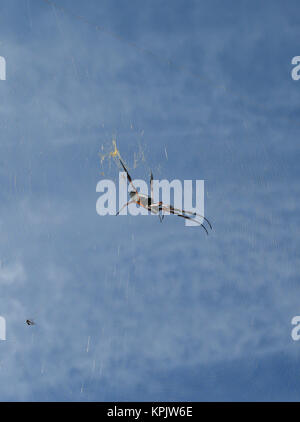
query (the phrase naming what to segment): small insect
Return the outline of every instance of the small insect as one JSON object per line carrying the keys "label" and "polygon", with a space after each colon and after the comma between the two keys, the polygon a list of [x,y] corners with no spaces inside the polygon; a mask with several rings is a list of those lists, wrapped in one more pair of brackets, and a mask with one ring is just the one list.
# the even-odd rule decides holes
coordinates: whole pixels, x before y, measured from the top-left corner
{"label": "small insect", "polygon": [[35,325],[35,322],[32,320],[27,319],[26,322],[27,325]]}
{"label": "small insect", "polygon": [[131,185],[133,189],[129,193],[131,200],[121,207],[121,208],[116,215],[117,215],[126,207],[130,204],[134,203],[145,208],[149,211],[154,214],[158,214],[159,218],[162,223],[164,216],[161,212],[167,212],[174,215],[190,220],[202,226],[208,236],[208,231],[206,227],[199,221],[194,217],[199,217],[204,219],[207,223],[210,229],[212,230],[212,226],[207,218],[195,212],[187,211],[181,209],[175,208],[171,205],[161,202],[153,203],[153,176],[152,171],[150,177],[150,185],[151,195],[150,197],[144,194],[139,193],[133,184],[130,176],[125,166],[120,158],[119,159],[121,164],[123,168],[127,175],[127,180]]}

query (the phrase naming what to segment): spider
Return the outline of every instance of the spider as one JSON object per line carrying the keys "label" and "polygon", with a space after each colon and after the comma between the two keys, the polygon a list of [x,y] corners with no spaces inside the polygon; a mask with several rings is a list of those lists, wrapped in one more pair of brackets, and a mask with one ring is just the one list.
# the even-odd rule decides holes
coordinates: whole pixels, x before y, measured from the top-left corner
{"label": "spider", "polygon": [[175,208],[171,205],[165,204],[161,201],[156,203],[153,202],[153,176],[152,171],[150,177],[150,185],[151,195],[150,197],[144,194],[139,193],[133,184],[131,177],[121,159],[119,158],[121,164],[123,168],[127,175],[127,181],[132,185],[133,190],[129,192],[130,197],[130,201],[123,205],[116,215],[117,215],[126,207],[130,204],[134,203],[147,209],[151,213],[158,214],[161,223],[164,217],[164,214],[161,215],[160,212],[167,212],[174,215],[193,221],[202,226],[208,236],[208,231],[206,227],[199,221],[194,217],[199,217],[204,219],[212,231],[212,226],[207,218],[195,212],[187,211],[181,209]]}

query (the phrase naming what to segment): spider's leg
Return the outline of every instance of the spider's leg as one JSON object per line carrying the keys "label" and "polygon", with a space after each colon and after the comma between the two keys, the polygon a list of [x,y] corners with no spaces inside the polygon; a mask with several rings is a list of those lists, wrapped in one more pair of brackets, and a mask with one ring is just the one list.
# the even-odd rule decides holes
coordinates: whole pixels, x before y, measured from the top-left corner
{"label": "spider's leg", "polygon": [[[161,208],[163,204],[162,202],[158,202],[156,203],[151,203],[151,204],[148,209],[149,209],[150,212],[153,213],[157,214],[158,213],[163,210],[161,209],[163,208]],[[160,221],[162,222],[162,221],[164,217],[164,215],[159,214]]]}
{"label": "spider's leg", "polygon": [[131,185],[138,196],[138,194],[137,189],[135,187],[132,182],[132,179],[127,170],[121,159],[119,157],[119,160],[123,168],[126,173],[128,181]]}
{"label": "spider's leg", "polygon": [[184,214],[188,214],[202,218],[207,222],[211,230],[212,230],[212,226],[209,220],[204,216],[195,212],[193,212],[182,210]]}
{"label": "spider's leg", "polygon": [[161,216],[161,214],[157,215],[159,216],[159,219],[162,224],[164,217],[163,213]]}
{"label": "spider's leg", "polygon": [[150,183],[151,199],[151,205],[154,199],[153,196],[153,175],[151,170],[150,179]]}
{"label": "spider's leg", "polygon": [[177,209],[174,208],[174,207],[167,205],[163,205],[163,203],[160,207],[161,210],[167,211],[174,215],[187,219],[196,223],[202,226],[208,236],[208,232],[206,228],[203,224],[189,216],[185,215],[179,211],[182,211]]}
{"label": "spider's leg", "polygon": [[203,218],[208,224],[211,230],[212,230],[212,226],[210,222],[206,217],[195,212],[188,211],[181,209],[174,208],[174,207],[170,205],[170,209],[175,210],[173,211],[180,212],[182,214],[188,214],[193,216],[197,216]]}
{"label": "spider's leg", "polygon": [[156,207],[162,207],[163,205],[164,204],[160,201],[161,202],[153,203],[152,202],[151,207],[155,208]]}
{"label": "spider's leg", "polygon": [[134,201],[130,201],[128,202],[122,206],[120,210],[117,212],[116,216],[119,215],[122,210],[130,204],[136,202]]}
{"label": "spider's leg", "polygon": [[176,215],[183,218],[190,220],[197,223],[198,224],[202,226],[208,236],[208,232],[205,226],[201,223],[197,221],[196,221],[192,218],[191,217],[180,214],[174,214]]}

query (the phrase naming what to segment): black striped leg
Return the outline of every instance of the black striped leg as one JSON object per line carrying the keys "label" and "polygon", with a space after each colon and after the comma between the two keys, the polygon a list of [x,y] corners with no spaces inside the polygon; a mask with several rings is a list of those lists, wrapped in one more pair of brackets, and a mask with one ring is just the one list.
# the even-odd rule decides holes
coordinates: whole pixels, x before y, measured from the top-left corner
{"label": "black striped leg", "polygon": [[[159,211],[165,211],[170,213],[171,214],[176,215],[182,218],[184,218],[198,224],[198,225],[202,226],[208,236],[208,232],[205,226],[200,222],[194,218],[191,217],[183,214],[180,211],[182,210],[179,210],[177,211],[174,207],[170,206],[163,205],[162,203],[157,203],[159,204],[153,204],[157,206],[159,205]],[[193,215],[194,215],[194,213],[190,213]]]}
{"label": "black striped leg", "polygon": [[184,211],[186,210],[180,209],[174,208],[174,207],[170,205],[170,210],[172,210],[176,212],[185,215],[183,214],[188,214],[193,216],[203,218],[208,224],[211,230],[212,230],[212,226],[208,219],[202,215],[198,214],[199,213],[188,211]]}
{"label": "black striped leg", "polygon": [[135,191],[137,195],[138,197],[138,193],[137,190],[133,184],[132,181],[132,179],[127,170],[125,166],[119,157],[119,160],[123,168],[126,173],[128,182],[130,183],[134,191]]}

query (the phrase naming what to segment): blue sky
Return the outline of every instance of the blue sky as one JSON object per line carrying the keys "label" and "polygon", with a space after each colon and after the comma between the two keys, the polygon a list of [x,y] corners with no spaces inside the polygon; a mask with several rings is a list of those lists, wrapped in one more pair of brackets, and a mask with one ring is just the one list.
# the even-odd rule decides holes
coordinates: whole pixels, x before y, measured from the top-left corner
{"label": "blue sky", "polygon": [[[0,81],[0,175],[1,179],[0,244],[0,314],[7,320],[7,341],[0,341],[0,401],[28,401],[225,400],[298,400],[300,393],[299,362],[300,344],[291,339],[291,318],[300,312],[299,295],[300,249],[299,208],[299,141],[300,83],[291,79],[291,58],[299,54],[299,3],[295,1],[235,1],[151,0],[56,1],[63,7],[106,29],[101,31],[40,0],[2,0],[0,8],[0,53],[7,61],[7,81]],[[96,184],[104,176],[117,181],[119,168],[107,160],[100,168],[99,152],[102,144],[107,149],[113,136],[134,177],[148,179],[150,168],[157,179],[205,179],[205,212],[215,228],[208,238],[202,230],[184,226],[182,220],[167,216],[162,224],[154,217],[101,217],[96,214]],[[134,170],[134,153],[145,153]],[[27,318],[34,318],[37,326],[29,327],[24,323]]]}

